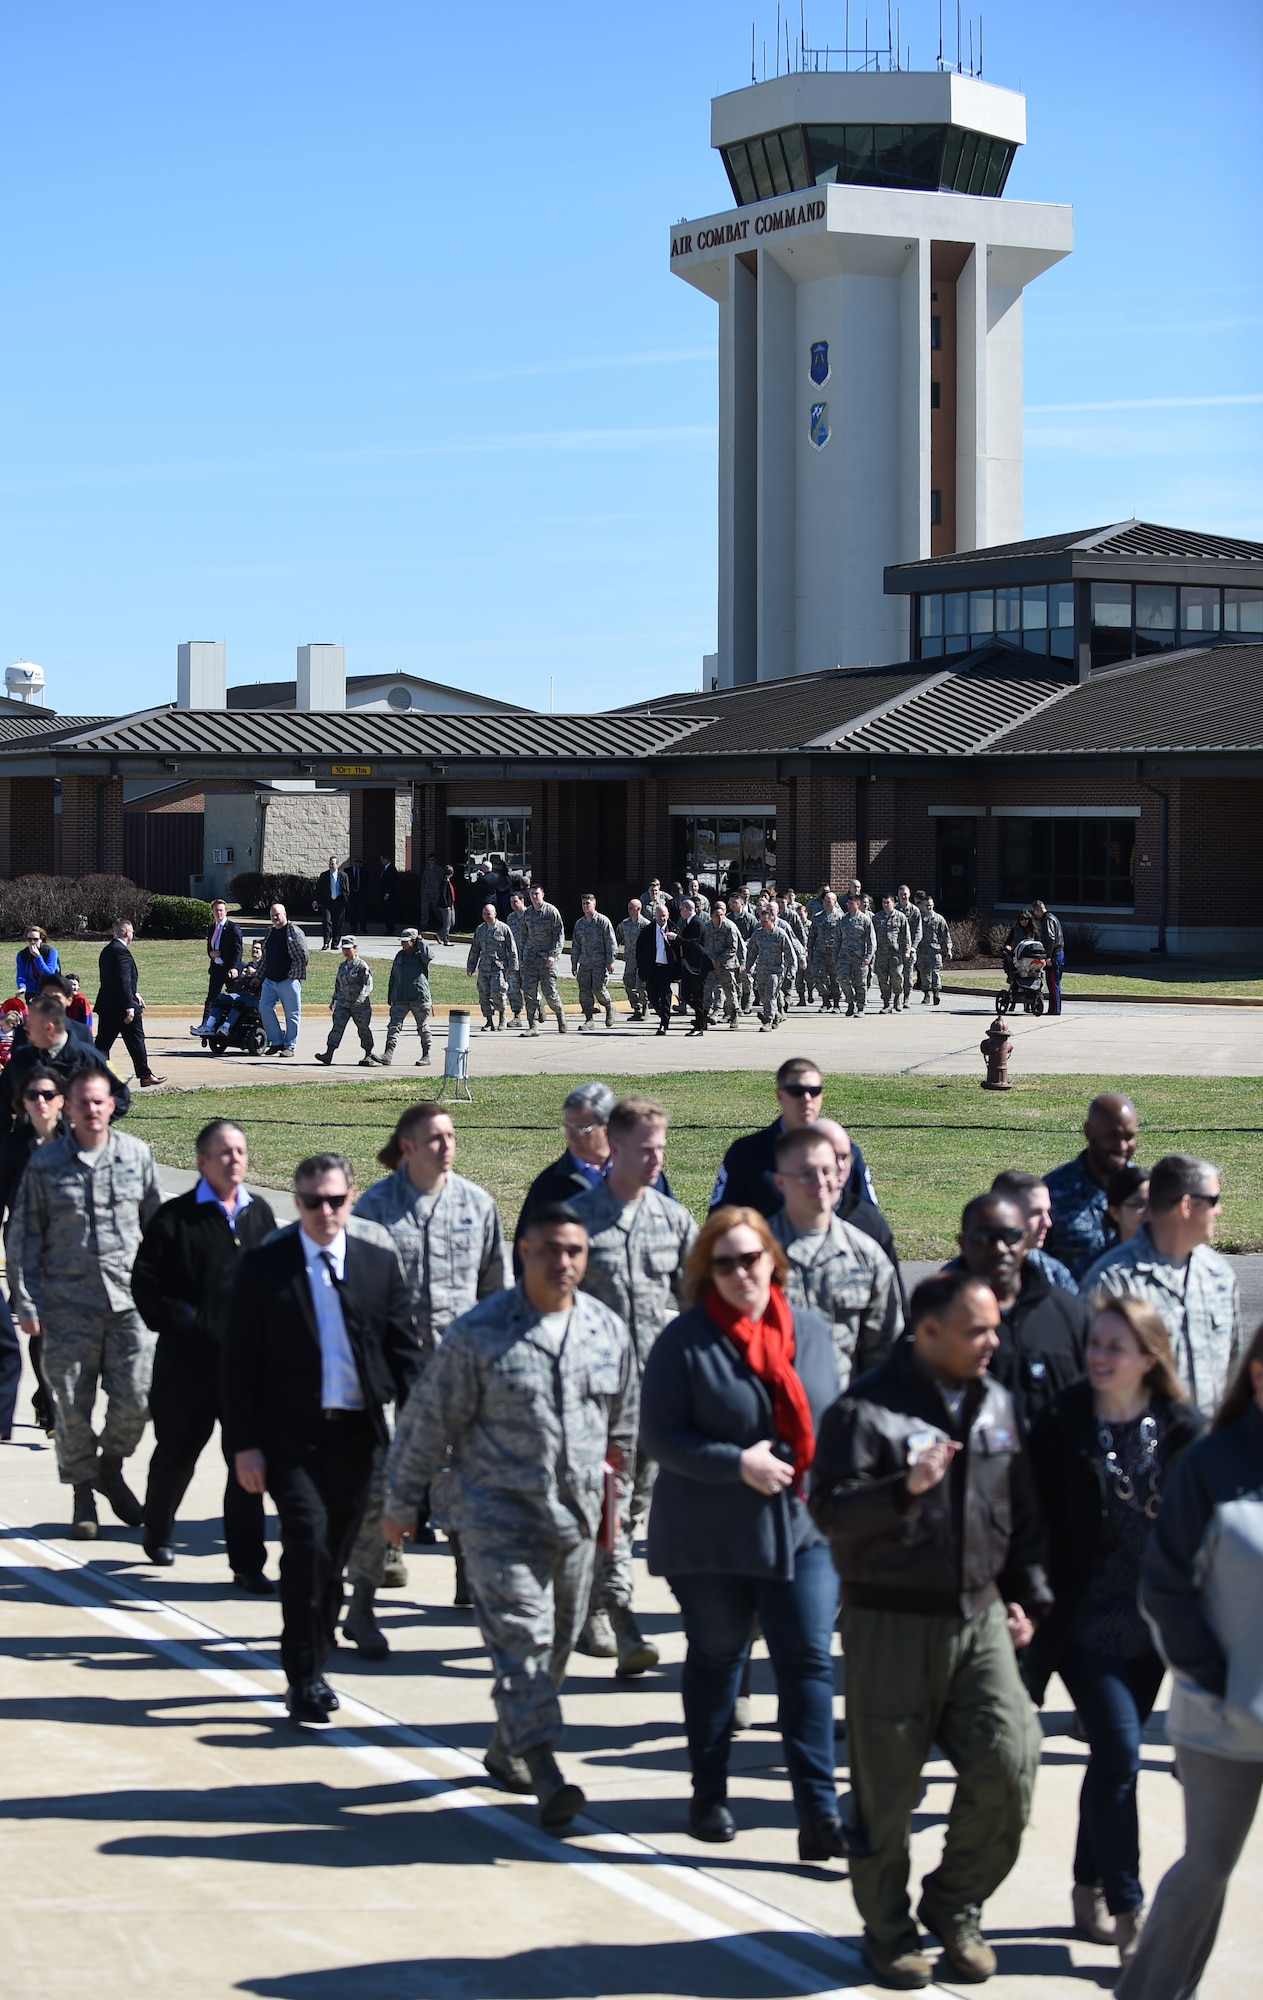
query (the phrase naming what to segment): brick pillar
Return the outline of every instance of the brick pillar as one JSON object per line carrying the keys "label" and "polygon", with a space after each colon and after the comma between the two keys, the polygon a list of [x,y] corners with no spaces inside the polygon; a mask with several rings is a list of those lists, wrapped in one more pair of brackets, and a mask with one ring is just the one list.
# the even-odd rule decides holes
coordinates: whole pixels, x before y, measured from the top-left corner
{"label": "brick pillar", "polygon": [[72,775],[61,780],[61,873],[75,879],[94,874],[121,874],[123,866],[122,779]]}
{"label": "brick pillar", "polygon": [[27,874],[51,874],[56,872],[55,847],[55,780],[50,777],[15,777],[0,780],[0,876],[14,878]]}

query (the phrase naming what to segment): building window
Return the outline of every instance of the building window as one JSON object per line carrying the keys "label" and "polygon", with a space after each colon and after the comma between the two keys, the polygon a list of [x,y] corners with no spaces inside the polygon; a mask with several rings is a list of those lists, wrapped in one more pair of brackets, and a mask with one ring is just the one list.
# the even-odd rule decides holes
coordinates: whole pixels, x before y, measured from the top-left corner
{"label": "building window", "polygon": [[933,314],[930,319],[930,346],[932,350],[940,350],[942,345],[941,335],[942,325],[941,315]]}
{"label": "building window", "polygon": [[941,408],[941,385],[939,381],[932,380],[930,386],[930,406],[933,411]]}
{"label": "building window", "polygon": [[1109,666],[1133,658],[1132,587],[1128,584],[1095,582],[1090,585],[1091,661],[1093,669]]}
{"label": "building window", "polygon": [[930,496],[930,525],[935,528],[942,525],[942,514],[941,493],[940,489],[931,489]]}
{"label": "building window", "polygon": [[1000,902],[1023,905],[1041,897],[1053,907],[1135,910],[1134,871],[1137,822],[1134,818],[1005,818],[999,820],[1000,872]]}
{"label": "building window", "polygon": [[506,862],[510,875],[520,875],[531,869],[531,810],[509,809],[500,813],[448,814],[452,857],[465,884],[473,885],[488,862],[493,868],[500,858]]}
{"label": "building window", "polygon": [[1229,587],[1224,589],[1223,626],[1225,633],[1257,639],[1263,632],[1263,591],[1259,590]]}
{"label": "building window", "polygon": [[1185,646],[1196,646],[1219,634],[1221,627],[1220,590],[1216,587],[1183,587],[1180,591],[1180,611],[1181,643]]}
{"label": "building window", "polygon": [[969,594],[965,592],[949,592],[944,594],[943,607],[944,653],[963,653],[969,649]]}
{"label": "building window", "polygon": [[1135,588],[1135,652],[1140,655],[1174,647],[1176,640],[1176,586],[1169,584],[1138,584]]}
{"label": "building window", "polygon": [[678,817],[683,850],[676,862],[683,874],[694,875],[709,896],[722,895],[737,886],[759,890],[776,882],[776,820],[774,810],[764,814],[742,813],[723,815],[705,813]]}

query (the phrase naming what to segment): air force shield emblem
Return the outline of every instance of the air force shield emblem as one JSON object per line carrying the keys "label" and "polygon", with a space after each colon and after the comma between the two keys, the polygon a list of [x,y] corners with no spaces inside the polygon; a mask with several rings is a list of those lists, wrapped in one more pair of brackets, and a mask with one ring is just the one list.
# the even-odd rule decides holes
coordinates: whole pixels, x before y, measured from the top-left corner
{"label": "air force shield emblem", "polygon": [[823,387],[830,378],[831,368],[829,357],[829,345],[827,341],[816,341],[811,343],[809,375],[812,382],[818,387]]}
{"label": "air force shield emblem", "polygon": [[829,402],[820,402],[811,404],[809,432],[809,440],[812,447],[818,451],[823,450],[829,441],[832,433],[829,418]]}

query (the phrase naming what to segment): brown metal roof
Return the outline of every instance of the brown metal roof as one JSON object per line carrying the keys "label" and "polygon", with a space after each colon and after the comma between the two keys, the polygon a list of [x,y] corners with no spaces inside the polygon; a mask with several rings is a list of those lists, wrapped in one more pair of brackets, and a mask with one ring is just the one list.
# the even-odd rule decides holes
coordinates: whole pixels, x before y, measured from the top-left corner
{"label": "brown metal roof", "polygon": [[1184,651],[1163,657],[1151,657],[1097,676],[1005,730],[985,748],[988,755],[1067,755],[1109,752],[1142,754],[1263,750],[1263,643]]}

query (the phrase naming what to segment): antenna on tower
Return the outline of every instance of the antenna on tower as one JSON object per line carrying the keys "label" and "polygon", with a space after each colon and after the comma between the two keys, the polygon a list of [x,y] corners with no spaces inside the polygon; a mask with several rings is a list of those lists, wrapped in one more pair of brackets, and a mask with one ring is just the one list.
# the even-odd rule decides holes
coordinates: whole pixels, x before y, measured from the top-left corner
{"label": "antenna on tower", "polygon": [[938,11],[938,55],[937,59],[938,67],[941,71],[943,65],[942,0],[939,0]]}
{"label": "antenna on tower", "polygon": [[984,16],[980,11],[979,22],[979,43],[978,72],[980,78],[983,74],[983,26]]}
{"label": "antenna on tower", "polygon": [[961,22],[961,7],[960,0],[956,0],[956,70],[958,74],[962,72],[962,45]]}
{"label": "antenna on tower", "polygon": [[781,11],[780,0],[778,0],[776,30],[776,75],[779,76],[780,48]]}
{"label": "antenna on tower", "polygon": [[971,77],[975,75],[974,64],[973,39],[973,24],[971,18],[969,22],[969,72]]}
{"label": "antenna on tower", "polygon": [[751,84],[753,85],[757,82],[756,63],[756,24],[752,19],[751,36]]}

